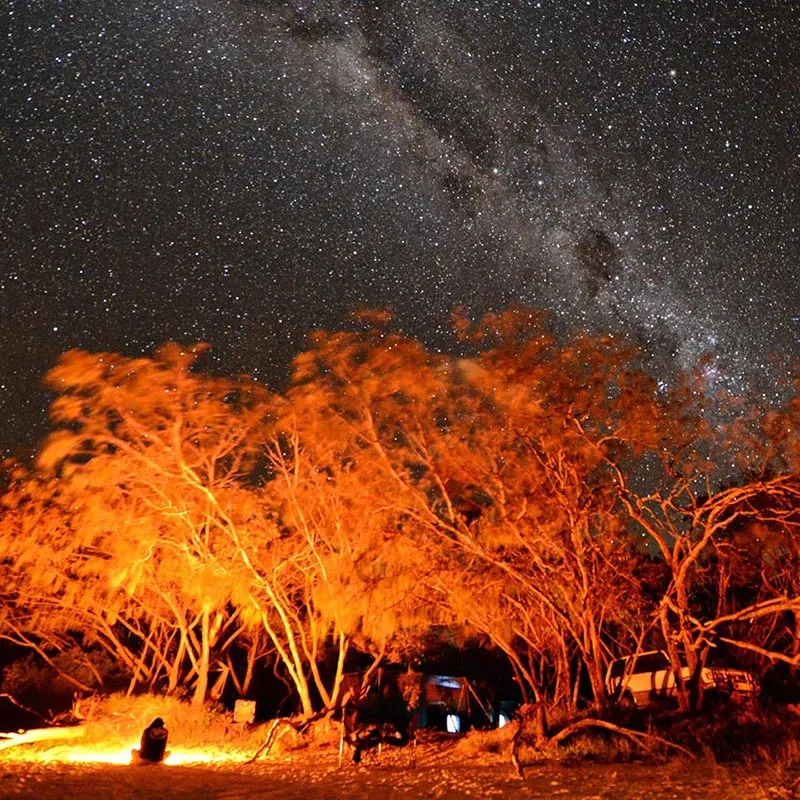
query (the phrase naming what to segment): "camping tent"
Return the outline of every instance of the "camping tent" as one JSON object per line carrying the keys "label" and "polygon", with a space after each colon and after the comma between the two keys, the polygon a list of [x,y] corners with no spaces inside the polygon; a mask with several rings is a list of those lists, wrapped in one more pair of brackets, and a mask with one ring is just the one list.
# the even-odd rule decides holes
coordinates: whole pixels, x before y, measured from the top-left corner
{"label": "camping tent", "polygon": [[415,718],[416,727],[440,729],[455,733],[463,731],[471,727],[488,727],[496,724],[496,716],[489,697],[489,689],[475,686],[465,677],[415,672],[403,672],[387,669],[378,669],[370,676],[360,673],[351,673],[345,676],[343,683],[342,698],[355,698],[360,712],[369,717],[375,718],[404,715]]}

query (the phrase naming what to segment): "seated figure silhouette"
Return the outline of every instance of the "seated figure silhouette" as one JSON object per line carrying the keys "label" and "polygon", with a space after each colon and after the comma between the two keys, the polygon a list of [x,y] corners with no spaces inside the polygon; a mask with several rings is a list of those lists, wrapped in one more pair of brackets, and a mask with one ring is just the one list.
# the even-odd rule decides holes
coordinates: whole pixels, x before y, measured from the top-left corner
{"label": "seated figure silhouette", "polygon": [[153,720],[151,724],[145,728],[142,734],[140,748],[137,753],[140,760],[156,763],[162,762],[166,754],[166,749],[168,733],[163,721],[160,717]]}

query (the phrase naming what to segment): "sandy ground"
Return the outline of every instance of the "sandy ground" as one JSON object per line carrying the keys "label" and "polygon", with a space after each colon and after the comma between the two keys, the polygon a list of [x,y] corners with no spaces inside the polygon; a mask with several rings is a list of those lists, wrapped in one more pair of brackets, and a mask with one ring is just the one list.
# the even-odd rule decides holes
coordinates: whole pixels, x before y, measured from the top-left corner
{"label": "sandy ground", "polygon": [[338,770],[335,753],[319,753],[302,757],[244,765],[150,766],[141,767],[11,761],[0,759],[0,798],[115,800],[194,800],[198,798],[213,800],[293,800],[355,800],[501,798],[524,800],[571,798],[578,800],[675,800],[682,797],[697,800],[798,800],[797,792],[790,789],[800,772],[786,773],[774,768],[726,768],[707,761],[674,761],[667,764],[585,764],[570,766],[552,764],[527,768],[525,778],[520,782],[507,761],[468,760],[458,762],[433,756],[418,758],[415,767],[386,758],[358,766],[348,763]]}

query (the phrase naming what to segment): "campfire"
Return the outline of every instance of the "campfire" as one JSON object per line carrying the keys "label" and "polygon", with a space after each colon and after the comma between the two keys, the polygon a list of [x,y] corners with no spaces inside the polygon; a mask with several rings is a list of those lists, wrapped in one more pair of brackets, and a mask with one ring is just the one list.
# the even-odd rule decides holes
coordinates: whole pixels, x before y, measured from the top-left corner
{"label": "campfire", "polygon": [[[139,741],[134,739],[126,743],[118,741],[85,742],[86,730],[83,726],[37,729],[8,734],[0,734],[0,758],[7,761],[20,761],[44,763],[69,763],[106,764],[128,765],[137,762],[133,755],[139,745]],[[177,746],[168,750],[167,755],[162,763],[168,766],[191,764],[224,763],[243,760],[246,755],[211,746],[206,748]]]}
{"label": "campfire", "polygon": [[148,695],[136,697],[114,695],[86,699],[74,706],[69,719],[79,724],[56,725],[0,734],[0,761],[134,765],[140,762],[134,755],[140,747],[143,728],[156,717],[164,718],[169,731],[166,756],[162,763],[168,766],[195,764],[217,764],[243,762],[250,758],[263,741],[264,733],[255,726],[237,723],[232,716],[216,709],[196,708],[175,698]]}

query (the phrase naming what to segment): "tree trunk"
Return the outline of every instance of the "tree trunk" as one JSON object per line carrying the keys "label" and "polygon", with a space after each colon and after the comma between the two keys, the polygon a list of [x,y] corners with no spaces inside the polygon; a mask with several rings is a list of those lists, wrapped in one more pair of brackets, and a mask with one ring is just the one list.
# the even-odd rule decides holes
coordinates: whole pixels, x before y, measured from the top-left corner
{"label": "tree trunk", "polygon": [[254,669],[258,646],[258,637],[256,639],[248,650],[247,657],[246,671],[241,686],[241,691],[242,697],[246,697],[248,695],[250,686],[254,673]]}
{"label": "tree trunk", "polygon": [[193,707],[201,707],[205,700],[208,689],[209,677],[210,653],[210,633],[209,618],[210,612],[204,609],[201,616],[201,632],[200,649],[197,667],[197,679],[191,703]]}
{"label": "tree trunk", "polygon": [[688,690],[682,677],[681,670],[682,666],[669,623],[668,616],[669,611],[666,605],[662,604],[660,615],[661,621],[662,632],[666,645],[675,684],[675,690],[680,710],[685,713],[689,711],[691,707]]}
{"label": "tree trunk", "polygon": [[176,690],[179,684],[181,667],[183,661],[185,657],[187,646],[185,634],[181,629],[177,652],[169,668],[168,675],[168,680],[167,693],[170,694]]}
{"label": "tree trunk", "polygon": [[608,701],[605,684],[605,676],[603,668],[603,660],[602,647],[595,623],[591,619],[589,627],[589,651],[590,657],[587,665],[594,697],[595,704],[600,708],[607,708]]}
{"label": "tree trunk", "polygon": [[329,711],[336,707],[338,703],[340,690],[344,672],[344,665],[349,645],[349,641],[343,633],[339,633],[339,650],[337,662],[337,666],[334,678],[334,682],[330,694],[331,701]]}

